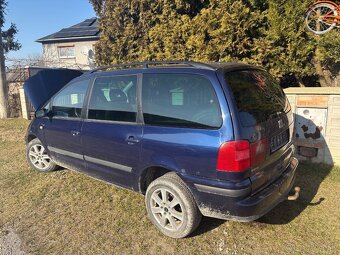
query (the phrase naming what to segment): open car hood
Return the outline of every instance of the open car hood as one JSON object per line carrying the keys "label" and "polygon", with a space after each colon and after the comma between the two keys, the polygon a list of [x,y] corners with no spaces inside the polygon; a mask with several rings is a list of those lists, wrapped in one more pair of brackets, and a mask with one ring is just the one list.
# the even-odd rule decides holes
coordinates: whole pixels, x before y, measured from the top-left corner
{"label": "open car hood", "polygon": [[31,77],[27,80],[25,82],[23,86],[24,90],[35,110],[37,110],[53,96],[57,92],[69,82],[73,79],[83,74],[83,72],[78,70],[64,69],[43,69],[36,74]]}

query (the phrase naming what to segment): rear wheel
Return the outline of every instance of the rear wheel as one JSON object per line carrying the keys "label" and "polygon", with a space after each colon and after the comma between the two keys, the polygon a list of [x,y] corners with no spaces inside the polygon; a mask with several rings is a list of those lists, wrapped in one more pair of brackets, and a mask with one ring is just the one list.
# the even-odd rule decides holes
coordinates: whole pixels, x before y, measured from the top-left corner
{"label": "rear wheel", "polygon": [[201,214],[190,191],[183,181],[174,173],[168,173],[157,179],[150,184],[147,189],[145,199],[148,215],[154,225],[164,234],[173,238],[181,238],[185,237],[194,231],[201,221]]}
{"label": "rear wheel", "polygon": [[307,27],[310,31],[316,34],[323,34],[329,31],[336,26],[336,20],[335,16],[339,15],[338,14],[335,6],[331,4],[327,3],[320,3],[311,7],[309,11],[307,13],[305,20]]}
{"label": "rear wheel", "polygon": [[33,169],[40,172],[47,172],[55,170],[57,166],[51,159],[48,155],[46,151],[46,150],[42,144],[39,139],[36,138],[29,142],[26,149],[26,153],[28,162],[32,169]]}

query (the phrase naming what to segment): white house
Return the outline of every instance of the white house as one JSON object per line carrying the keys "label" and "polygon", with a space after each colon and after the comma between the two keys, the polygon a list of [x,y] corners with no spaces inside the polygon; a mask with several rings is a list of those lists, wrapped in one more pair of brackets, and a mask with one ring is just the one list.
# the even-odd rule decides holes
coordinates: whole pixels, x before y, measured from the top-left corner
{"label": "white house", "polygon": [[98,26],[97,18],[89,18],[80,23],[67,28],[64,28],[59,31],[44,37],[37,40],[37,42],[42,43],[43,49],[43,53],[44,65],[50,67],[62,67],[82,69],[90,69],[94,67],[94,44],[99,40],[100,34]]}

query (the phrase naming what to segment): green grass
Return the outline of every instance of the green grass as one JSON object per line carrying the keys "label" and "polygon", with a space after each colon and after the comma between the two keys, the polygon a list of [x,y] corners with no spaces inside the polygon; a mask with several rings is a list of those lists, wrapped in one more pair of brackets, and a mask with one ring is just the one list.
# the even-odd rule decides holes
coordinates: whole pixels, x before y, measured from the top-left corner
{"label": "green grass", "polygon": [[191,237],[179,240],[168,238],[159,233],[147,219],[143,197],[138,194],[111,186],[78,173],[67,170],[44,174],[33,172],[28,166],[25,159],[24,133],[29,122],[12,118],[11,120],[0,120],[0,225],[11,224],[22,239],[24,250],[32,254],[338,254],[340,247],[340,168],[322,165],[301,163],[298,170],[297,184],[303,189],[299,201],[285,201],[259,220],[249,223],[242,223],[204,218],[199,228]]}

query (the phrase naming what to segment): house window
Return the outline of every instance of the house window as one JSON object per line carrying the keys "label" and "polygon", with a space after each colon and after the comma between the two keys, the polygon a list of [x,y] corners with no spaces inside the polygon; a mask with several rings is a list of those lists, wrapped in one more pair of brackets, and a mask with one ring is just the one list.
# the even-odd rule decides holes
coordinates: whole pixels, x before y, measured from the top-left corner
{"label": "house window", "polygon": [[75,47],[73,46],[66,46],[62,47],[58,47],[59,54],[59,58],[74,58],[75,56]]}

